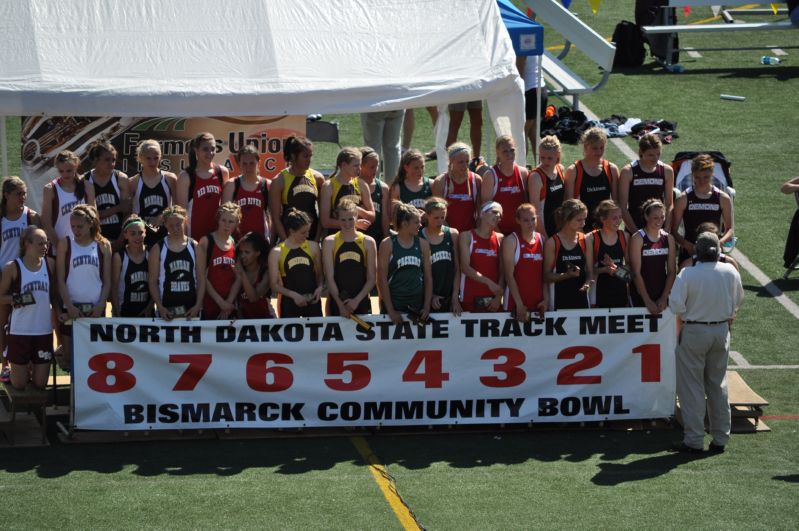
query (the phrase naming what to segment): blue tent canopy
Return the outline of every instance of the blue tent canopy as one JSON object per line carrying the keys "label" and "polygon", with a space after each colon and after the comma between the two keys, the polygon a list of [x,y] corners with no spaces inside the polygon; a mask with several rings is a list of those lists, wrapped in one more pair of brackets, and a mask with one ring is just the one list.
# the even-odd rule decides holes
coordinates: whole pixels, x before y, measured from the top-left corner
{"label": "blue tent canopy", "polygon": [[518,55],[530,56],[543,54],[543,26],[530,19],[509,0],[496,0],[500,10],[501,16],[510,35],[515,53]]}

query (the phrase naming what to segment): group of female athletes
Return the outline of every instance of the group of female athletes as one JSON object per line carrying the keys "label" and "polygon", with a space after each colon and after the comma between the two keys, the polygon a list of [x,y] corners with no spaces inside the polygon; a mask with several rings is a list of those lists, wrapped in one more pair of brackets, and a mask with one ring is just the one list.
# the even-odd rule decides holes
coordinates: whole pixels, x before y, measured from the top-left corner
{"label": "group of female athletes", "polygon": [[603,158],[606,138],[602,129],[590,129],[582,136],[583,158],[566,169],[560,164],[560,145],[556,137],[545,137],[539,146],[540,166],[530,171],[515,164],[515,141],[508,135],[496,140],[497,163],[479,175],[469,170],[470,147],[459,142],[449,147],[448,171],[432,179],[425,176],[423,153],[412,149],[402,155],[399,171],[390,185],[376,178],[380,160],[372,148],[343,148],[337,156],[335,172],[327,179],[310,167],[314,148],[306,138],[291,136],[283,143],[286,168],[270,182],[259,174],[259,152],[249,144],[234,155],[241,174],[232,178],[226,166],[215,163],[217,140],[203,132],[191,141],[188,166],[178,175],[161,170],[160,143],[146,139],[136,148],[141,170],[131,178],[115,169],[116,151],[108,142],[95,142],[88,151],[92,169],[80,176],[78,156],[65,150],[56,157],[57,178],[45,185],[41,215],[25,206],[26,184],[16,176],[4,179],[0,192],[0,261],[4,265],[0,282],[0,322],[8,323],[3,338],[13,386],[44,386],[53,353],[51,310],[57,315],[58,361],[68,367],[72,319],[105,316],[108,301],[115,317],[275,318],[270,296],[277,295],[279,318],[323,316],[322,293],[327,291],[326,315],[371,314],[371,294],[376,285],[382,311],[399,324],[404,313],[425,321],[431,312],[509,312],[522,321],[551,309],[644,306],[653,314],[663,311],[676,272],[678,244],[682,260],[689,264],[701,223],[725,228],[722,243],[732,237],[730,197],[712,186],[713,159],[703,154],[693,161],[694,186],[672,204],[673,170],[659,160],[661,148],[658,138],[649,134],[640,140],[639,159],[621,169]]}

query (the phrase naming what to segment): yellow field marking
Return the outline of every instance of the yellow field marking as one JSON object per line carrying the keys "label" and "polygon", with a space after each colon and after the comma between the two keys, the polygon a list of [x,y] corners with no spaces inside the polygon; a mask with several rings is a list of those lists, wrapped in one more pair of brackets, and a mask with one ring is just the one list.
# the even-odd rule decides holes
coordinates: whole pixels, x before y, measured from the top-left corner
{"label": "yellow field marking", "polygon": [[415,531],[423,529],[416,520],[413,514],[398,493],[394,480],[381,463],[370,447],[367,441],[363,437],[358,436],[349,438],[364,461],[366,462],[375,481],[378,485],[403,528],[407,531]]}

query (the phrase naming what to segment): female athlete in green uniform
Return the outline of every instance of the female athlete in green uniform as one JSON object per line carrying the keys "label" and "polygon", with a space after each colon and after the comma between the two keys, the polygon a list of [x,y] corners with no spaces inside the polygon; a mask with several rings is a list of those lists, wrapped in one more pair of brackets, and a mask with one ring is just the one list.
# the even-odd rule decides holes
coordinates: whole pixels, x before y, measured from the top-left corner
{"label": "female athlete in green uniform", "polygon": [[434,312],[451,312],[459,316],[462,310],[459,298],[460,286],[460,273],[458,251],[458,240],[459,234],[457,230],[445,225],[447,217],[447,203],[443,198],[432,196],[425,203],[425,211],[427,219],[427,226],[421,231],[421,235],[430,245],[433,286],[433,295],[431,307]]}

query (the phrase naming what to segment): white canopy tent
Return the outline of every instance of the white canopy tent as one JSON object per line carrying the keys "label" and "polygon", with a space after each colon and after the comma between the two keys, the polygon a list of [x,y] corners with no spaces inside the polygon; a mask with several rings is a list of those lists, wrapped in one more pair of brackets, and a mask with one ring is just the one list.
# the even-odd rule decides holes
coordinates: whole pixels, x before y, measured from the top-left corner
{"label": "white canopy tent", "polygon": [[[524,102],[523,87],[515,67],[515,55],[495,0],[238,0],[221,4],[215,0],[15,0],[0,3],[0,29],[3,52],[0,56],[0,115],[179,117],[218,116],[304,115],[310,113],[353,113],[418,107],[485,99],[496,132],[523,139]],[[436,127],[440,162],[445,163],[444,146],[449,119],[445,112]],[[519,164],[526,160],[522,140],[517,153]]]}

